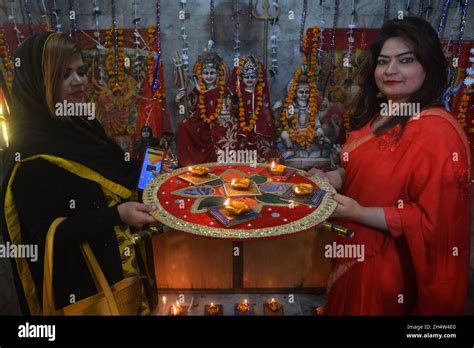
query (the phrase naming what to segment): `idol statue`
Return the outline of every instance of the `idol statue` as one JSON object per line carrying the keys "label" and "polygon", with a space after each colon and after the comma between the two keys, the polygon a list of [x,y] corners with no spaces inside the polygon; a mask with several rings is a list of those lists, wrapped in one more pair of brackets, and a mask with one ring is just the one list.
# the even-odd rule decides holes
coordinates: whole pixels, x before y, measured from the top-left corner
{"label": "idol statue", "polygon": [[[280,136],[277,142],[277,147],[282,157],[287,165],[303,169],[313,167],[320,168],[331,164],[331,153],[333,146],[330,138],[328,137],[326,125],[322,123],[322,116],[326,110],[325,109],[319,110],[318,105],[321,101],[317,90],[316,79],[312,73],[307,71],[307,66],[305,65],[298,69],[288,87],[288,93],[280,115]],[[276,102],[275,108],[281,103]]]}
{"label": "idol statue", "polygon": [[234,67],[231,80],[232,98],[232,109],[238,118],[238,149],[243,150],[257,151],[257,157],[259,162],[265,162],[270,158],[276,155],[274,144],[276,140],[276,134],[272,116],[272,110],[270,106],[270,100],[269,91],[264,66],[258,59],[251,55],[246,55],[239,60],[239,65]]}
{"label": "idol statue", "polygon": [[188,85],[187,89],[180,90],[176,97],[176,102],[181,106],[185,106],[189,112],[179,125],[178,138],[178,158],[181,165],[185,166],[200,163],[216,162],[221,150],[237,150],[237,140],[238,122],[231,112],[231,105],[230,92],[227,86],[229,71],[228,67],[219,55],[212,50],[208,50],[199,56],[194,68],[194,74]]}

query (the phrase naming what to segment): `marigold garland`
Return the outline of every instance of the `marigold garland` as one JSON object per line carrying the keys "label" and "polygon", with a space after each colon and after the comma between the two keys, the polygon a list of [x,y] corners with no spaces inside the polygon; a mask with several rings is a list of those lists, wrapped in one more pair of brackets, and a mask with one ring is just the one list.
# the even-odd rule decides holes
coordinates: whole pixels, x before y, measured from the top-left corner
{"label": "marigold garland", "polygon": [[308,71],[309,84],[310,88],[309,109],[310,115],[305,132],[300,131],[297,117],[293,117],[292,122],[292,129],[290,129],[287,118],[287,111],[290,106],[292,106],[295,98],[298,85],[298,81],[302,74],[302,69],[298,68],[293,78],[293,81],[285,101],[280,118],[283,129],[287,131],[290,139],[298,143],[301,147],[311,148],[316,132],[313,127],[316,120],[318,109],[318,94],[314,74],[310,71]]}
{"label": "marigold garland", "polygon": [[13,77],[13,62],[11,58],[10,52],[5,36],[4,28],[2,27],[0,22],[0,56],[2,60],[5,73],[5,77],[7,85],[11,92]]}
{"label": "marigold garland", "polygon": [[461,102],[459,106],[459,112],[457,116],[457,120],[463,129],[467,129],[466,115],[469,105],[470,98],[470,94],[469,93],[465,93],[461,98]]}
{"label": "marigold garland", "polygon": [[[242,93],[238,84],[236,87],[237,93],[239,100],[239,125],[242,130],[249,132],[251,132],[256,124],[259,116],[262,109],[263,103],[263,89],[264,81],[263,74],[264,74],[262,65],[256,62],[258,67],[258,81],[256,86],[257,94],[257,101],[254,113],[251,117],[248,124],[245,119],[246,113],[242,96]],[[237,72],[238,80],[240,78],[244,62],[249,57],[245,54],[239,62],[239,66]]]}
{"label": "marigold garland", "polygon": [[207,114],[207,109],[205,103],[205,98],[206,86],[202,77],[202,70],[203,70],[201,62],[196,62],[196,73],[199,81],[200,91],[198,102],[198,106],[200,117],[204,122],[209,124],[216,120],[221,110],[224,100],[225,88],[224,83],[225,75],[225,71],[223,65],[219,63],[218,79],[217,83],[219,87],[219,96],[217,102],[216,108],[213,114],[208,117]]}
{"label": "marigold garland", "polygon": [[[148,36],[147,45],[148,49],[147,70],[147,77],[146,79],[150,86],[153,84],[153,78],[156,59],[156,55],[158,51],[157,47],[159,47],[159,39],[156,35],[157,31],[156,27],[150,27],[148,30]],[[160,87],[162,88],[157,88],[152,97],[156,99],[161,99],[165,97],[166,92],[164,84]]]}
{"label": "marigold garland", "polygon": [[308,56],[311,64],[309,68],[315,73],[319,73],[318,51],[320,34],[319,28],[315,25],[314,27],[307,30],[304,40],[303,49],[305,53],[303,64],[307,65]]}
{"label": "marigold garland", "polygon": [[[107,67],[107,71],[109,78],[108,82],[110,88],[115,95],[123,90],[124,81],[125,59],[124,48],[123,29],[117,29],[117,63],[115,60],[115,53],[113,47],[113,30],[108,30],[105,34],[105,44],[108,49],[108,52],[106,57]],[[115,68],[117,65],[117,71]]]}

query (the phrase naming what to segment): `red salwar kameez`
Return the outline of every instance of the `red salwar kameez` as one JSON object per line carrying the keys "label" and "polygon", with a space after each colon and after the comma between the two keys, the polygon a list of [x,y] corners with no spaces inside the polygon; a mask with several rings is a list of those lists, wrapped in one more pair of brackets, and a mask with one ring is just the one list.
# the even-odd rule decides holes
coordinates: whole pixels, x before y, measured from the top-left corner
{"label": "red salwar kameez", "polygon": [[337,221],[356,232],[353,239],[337,237],[337,244],[360,244],[365,246],[365,260],[359,263],[355,258],[336,259],[328,284],[328,298],[324,314],[333,315],[463,315],[467,293],[470,250],[470,155],[466,136],[454,117],[441,108],[432,108],[422,112],[418,120],[409,120],[401,136],[397,127],[378,137],[374,136],[369,125],[352,132],[341,153],[346,175],[344,193],[366,207],[383,207],[389,233],[356,223]]}

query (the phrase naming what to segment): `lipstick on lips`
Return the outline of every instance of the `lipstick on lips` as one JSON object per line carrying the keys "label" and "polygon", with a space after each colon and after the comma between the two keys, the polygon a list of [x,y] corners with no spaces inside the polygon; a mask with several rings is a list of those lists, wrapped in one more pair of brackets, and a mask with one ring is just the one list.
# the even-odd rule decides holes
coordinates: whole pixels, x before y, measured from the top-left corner
{"label": "lipstick on lips", "polygon": [[71,93],[71,97],[72,96],[76,98],[80,98],[84,96],[85,94],[83,90],[79,90],[73,93]]}
{"label": "lipstick on lips", "polygon": [[389,80],[385,81],[384,80],[384,84],[389,85],[394,85],[400,83],[401,83],[401,81]]}

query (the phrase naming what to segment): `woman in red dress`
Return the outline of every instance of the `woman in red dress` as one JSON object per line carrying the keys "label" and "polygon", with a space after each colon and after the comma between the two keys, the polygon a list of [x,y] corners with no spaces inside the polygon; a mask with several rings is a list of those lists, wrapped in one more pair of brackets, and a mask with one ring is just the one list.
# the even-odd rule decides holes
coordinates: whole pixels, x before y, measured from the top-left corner
{"label": "woman in red dress", "polygon": [[372,47],[356,115],[350,136],[341,152],[343,169],[322,174],[342,193],[333,196],[339,204],[334,216],[338,222],[354,231],[355,238],[340,238],[335,242],[343,246],[354,245],[363,247],[364,255],[357,258],[350,255],[336,259],[328,284],[328,300],[324,312],[329,315],[456,315],[463,314],[467,293],[470,250],[470,155],[466,136],[452,114],[437,105],[447,85],[446,63],[437,34],[429,23],[419,18],[408,17],[402,20],[387,21]]}

